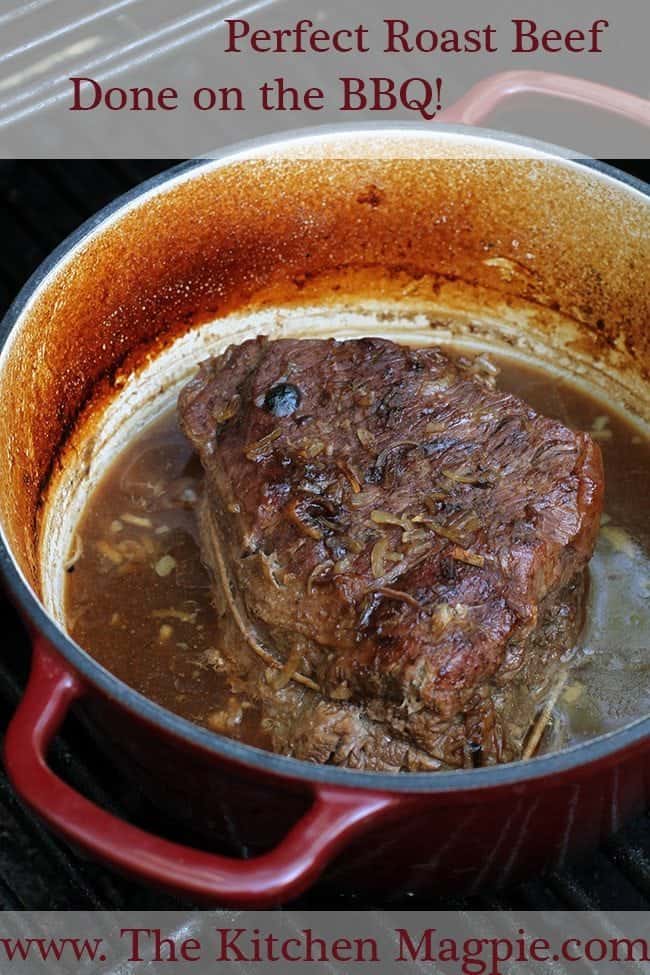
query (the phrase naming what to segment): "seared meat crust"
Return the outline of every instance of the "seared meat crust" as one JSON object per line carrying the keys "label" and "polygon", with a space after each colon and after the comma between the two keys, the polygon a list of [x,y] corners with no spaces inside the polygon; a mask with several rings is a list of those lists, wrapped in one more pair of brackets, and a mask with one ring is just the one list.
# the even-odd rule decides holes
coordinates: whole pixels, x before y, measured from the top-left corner
{"label": "seared meat crust", "polygon": [[[254,683],[265,679],[278,700],[272,674],[287,674],[284,696],[311,696],[328,715],[355,715],[377,740],[397,741],[406,752],[400,761],[378,758],[376,767],[427,767],[427,758],[446,765],[465,765],[467,739],[482,746],[484,761],[503,761],[517,756],[540,694],[554,675],[560,655],[573,640],[580,619],[580,575],[592,553],[602,506],[603,476],[600,451],[590,437],[540,415],[521,400],[494,387],[494,377],[481,360],[454,359],[437,348],[413,349],[377,338],[344,342],[256,339],[205,363],[179,397],[182,428],[198,451],[207,477],[200,519],[204,556],[212,569],[224,612],[248,650],[228,658],[239,679],[259,666]],[[275,748],[295,754],[295,729],[277,736]],[[317,747],[313,759],[336,761],[336,746],[325,760]],[[242,654],[256,658],[242,669]]]}

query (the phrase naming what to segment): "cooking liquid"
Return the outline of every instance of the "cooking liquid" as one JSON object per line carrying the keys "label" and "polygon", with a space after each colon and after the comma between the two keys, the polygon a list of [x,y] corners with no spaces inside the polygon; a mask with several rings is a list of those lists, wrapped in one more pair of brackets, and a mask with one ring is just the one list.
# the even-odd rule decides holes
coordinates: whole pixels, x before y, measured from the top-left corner
{"label": "cooking liquid", "polygon": [[[108,670],[150,699],[192,721],[259,747],[269,747],[255,708],[233,696],[218,668],[220,638],[218,617],[212,606],[209,578],[201,563],[193,508],[202,478],[200,465],[178,427],[175,411],[170,411],[142,432],[107,472],[85,509],[67,562],[66,617],[70,635]],[[567,380],[509,357],[491,354],[490,358],[500,370],[496,385],[526,400],[532,407],[574,429],[590,431],[603,451],[606,491],[605,512],[596,551],[589,567],[590,583],[585,626],[570,661],[570,674],[539,748],[550,751],[615,729],[650,712],[650,493],[647,488],[650,469],[650,444],[639,428]]]}

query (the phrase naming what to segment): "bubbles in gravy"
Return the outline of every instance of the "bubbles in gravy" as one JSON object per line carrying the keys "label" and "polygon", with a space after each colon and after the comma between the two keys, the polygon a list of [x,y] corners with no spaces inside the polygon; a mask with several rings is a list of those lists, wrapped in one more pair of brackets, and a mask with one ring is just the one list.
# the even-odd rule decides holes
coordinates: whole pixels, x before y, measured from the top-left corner
{"label": "bubbles in gravy", "polygon": [[[67,561],[66,618],[70,635],[105,667],[147,697],[190,720],[227,735],[261,747],[268,745],[254,706],[231,694],[220,674],[220,635],[217,615],[212,606],[209,579],[201,563],[193,509],[200,489],[201,467],[179,429],[172,410],[144,431],[110,468],[86,507]],[[605,512],[596,551],[589,568],[590,582],[586,621],[580,640],[570,657],[570,671],[541,744],[541,750],[555,749],[610,731],[650,712],[650,495],[647,489],[650,455],[647,437],[601,400],[595,399],[568,381],[510,358],[489,356],[499,369],[498,386],[526,400],[533,408],[575,429],[588,430],[599,443],[604,457],[606,492]]]}

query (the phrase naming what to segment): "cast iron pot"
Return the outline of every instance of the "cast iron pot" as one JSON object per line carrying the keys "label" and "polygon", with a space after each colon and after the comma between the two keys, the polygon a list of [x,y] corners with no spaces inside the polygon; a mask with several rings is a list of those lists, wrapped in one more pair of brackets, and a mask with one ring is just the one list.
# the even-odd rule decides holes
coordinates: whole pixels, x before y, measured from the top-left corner
{"label": "cast iron pot", "polygon": [[[186,165],[145,184],[98,215],[59,248],[24,288],[3,323],[0,365],[0,506],[3,574],[34,635],[33,668],[28,688],[6,736],[6,766],[19,795],[68,841],[133,876],[207,901],[259,907],[289,900],[320,876],[339,889],[469,891],[510,882],[528,871],[560,866],[570,852],[596,843],[647,802],[650,720],[534,761],[469,771],[406,775],[362,773],[298,762],[222,738],[173,715],[122,684],[67,637],[63,623],[63,565],[79,510],[110,459],[141,425],[169,406],[201,358],[249,335],[383,334],[423,344],[453,340],[474,348],[500,348],[586,382],[642,422],[649,420],[650,210],[647,188],[606,167],[570,160],[554,149],[517,143],[488,131],[441,125],[433,128],[374,128],[306,133],[233,151],[217,160]],[[257,855],[245,861],[170,842],[121,821],[78,794],[47,767],[47,748],[73,702],[112,756],[158,803],[214,848],[227,827]]]}

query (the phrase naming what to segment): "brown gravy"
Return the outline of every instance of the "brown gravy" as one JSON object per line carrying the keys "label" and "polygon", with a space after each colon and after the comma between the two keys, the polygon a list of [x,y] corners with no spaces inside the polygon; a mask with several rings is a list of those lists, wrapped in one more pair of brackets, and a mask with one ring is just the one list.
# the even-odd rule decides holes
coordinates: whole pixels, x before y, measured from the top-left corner
{"label": "brown gravy", "polygon": [[[200,482],[200,467],[179,429],[173,410],[146,429],[108,470],[82,516],[67,565],[66,616],[69,634],[105,667],[147,697],[190,720],[261,748],[268,744],[254,708],[232,696],[218,670],[220,634],[217,616],[211,606],[208,576],[200,561],[193,509]],[[547,751],[612,730],[650,712],[650,493],[647,488],[650,465],[650,443],[638,428],[570,382],[510,358],[491,355],[499,369],[498,386],[521,397],[539,411],[577,429],[589,430],[600,444],[604,458],[606,482],[606,512],[597,549],[590,565],[591,583],[586,625],[571,660],[571,674],[541,745]]]}

